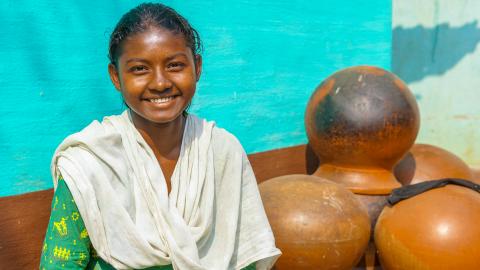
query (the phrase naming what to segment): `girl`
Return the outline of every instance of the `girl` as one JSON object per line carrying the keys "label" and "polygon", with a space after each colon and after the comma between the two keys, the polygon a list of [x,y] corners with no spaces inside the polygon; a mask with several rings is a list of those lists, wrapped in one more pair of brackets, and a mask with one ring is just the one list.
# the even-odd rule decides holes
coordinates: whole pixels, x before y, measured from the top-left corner
{"label": "girl", "polygon": [[109,52],[110,62],[108,69],[112,83],[122,96],[129,109],[120,115],[105,117],[102,122],[95,121],[81,131],[66,138],[55,151],[51,167],[56,190],[52,204],[52,212],[41,259],[41,269],[177,269],[184,270],[207,269],[269,269],[279,255],[260,198],[253,172],[242,147],[233,135],[215,125],[186,112],[195,92],[202,68],[202,59],[199,53],[201,46],[198,34],[183,17],[170,8],[160,4],[142,4],[123,16],[111,35]]}

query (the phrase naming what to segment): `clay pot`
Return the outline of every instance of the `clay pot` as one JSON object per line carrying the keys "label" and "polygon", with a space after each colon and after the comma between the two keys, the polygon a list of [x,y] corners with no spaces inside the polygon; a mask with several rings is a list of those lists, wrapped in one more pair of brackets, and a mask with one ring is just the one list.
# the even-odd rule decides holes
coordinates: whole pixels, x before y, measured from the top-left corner
{"label": "clay pot", "polygon": [[[354,194],[357,199],[362,203],[367,210],[369,216],[371,227],[371,231],[373,232],[379,215],[387,203],[388,195],[374,195]],[[376,250],[372,232],[370,239],[369,246],[366,251],[363,259],[361,259],[360,265],[357,265],[357,268],[364,270],[365,269],[370,270],[377,269],[379,266],[378,258],[376,256]]]}
{"label": "clay pot", "polygon": [[401,159],[414,143],[419,127],[419,114],[417,104],[414,97],[408,88],[398,77],[387,71],[376,67],[364,66],[358,66],[336,72],[320,84],[310,98],[305,115],[305,123],[310,146],[321,161],[321,165],[313,175],[322,177],[342,184],[355,193],[364,194],[389,194],[392,189],[400,186],[392,172],[394,165]]}
{"label": "clay pot", "polygon": [[453,185],[449,185],[441,188],[433,189],[400,202],[391,207],[385,207],[377,221],[374,237],[383,270],[400,269],[416,270],[423,269],[456,269],[469,270],[480,269],[480,229],[478,225],[480,221],[480,193],[467,188]]}
{"label": "clay pot", "polygon": [[480,183],[480,168],[476,167],[475,168],[471,168],[473,179],[474,182]]}
{"label": "clay pot", "polygon": [[[373,232],[375,225],[377,221],[378,217],[383,209],[387,204],[387,201],[388,195],[370,195],[354,194],[357,199],[362,203],[367,210],[370,219],[371,227],[371,231]],[[373,233],[371,236],[373,242]]]}
{"label": "clay pot", "polygon": [[467,180],[474,181],[474,178],[471,170],[468,165],[457,156],[450,152],[439,147],[427,144],[415,144],[409,152],[396,166],[394,170],[394,173],[399,182],[403,185],[413,184],[425,181],[446,178],[459,178]]}
{"label": "clay pot", "polygon": [[355,197],[352,193],[340,185],[318,177],[303,175],[289,175],[271,179],[261,183],[259,188],[264,206],[275,237],[277,247],[281,249],[283,254],[278,260],[275,266],[276,270],[293,269],[299,270],[308,269],[350,269],[358,263],[366,248],[370,235],[370,224],[367,211]]}

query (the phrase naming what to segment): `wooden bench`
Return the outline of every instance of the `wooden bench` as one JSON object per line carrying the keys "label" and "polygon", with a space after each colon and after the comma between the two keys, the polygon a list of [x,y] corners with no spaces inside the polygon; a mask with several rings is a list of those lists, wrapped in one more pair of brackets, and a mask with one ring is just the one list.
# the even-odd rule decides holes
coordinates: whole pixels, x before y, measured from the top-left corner
{"label": "wooden bench", "polygon": [[[38,269],[42,245],[49,219],[51,206],[51,202],[53,195],[53,189],[19,195],[4,197],[0,197],[0,269],[8,269],[10,270],[19,269],[23,270]],[[248,155],[257,178],[257,182],[261,182],[270,178],[282,175],[298,173],[301,174],[311,173],[318,165],[314,156],[311,151],[307,149],[306,144],[297,146],[264,152]]]}
{"label": "wooden bench", "polygon": [[[53,195],[53,189],[35,192],[14,196],[4,197],[0,198],[0,269],[7,269],[12,270],[19,269],[23,270],[38,269],[42,245],[47,227],[50,214],[51,202]],[[292,174],[312,174],[318,166],[318,161],[311,150],[306,144],[292,147],[257,153],[248,155],[256,176],[259,183],[268,179],[278,176]],[[473,170],[476,179],[480,179],[480,169]],[[365,269],[361,265],[355,269]]]}

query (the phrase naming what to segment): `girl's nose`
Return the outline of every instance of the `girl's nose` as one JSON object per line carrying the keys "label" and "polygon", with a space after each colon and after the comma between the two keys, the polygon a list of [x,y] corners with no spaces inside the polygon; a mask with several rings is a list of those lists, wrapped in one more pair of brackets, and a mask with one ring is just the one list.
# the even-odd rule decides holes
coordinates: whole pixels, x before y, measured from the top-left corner
{"label": "girl's nose", "polygon": [[160,69],[156,69],[152,78],[150,81],[149,86],[150,89],[160,91],[164,91],[169,89],[172,87],[172,83],[166,74]]}

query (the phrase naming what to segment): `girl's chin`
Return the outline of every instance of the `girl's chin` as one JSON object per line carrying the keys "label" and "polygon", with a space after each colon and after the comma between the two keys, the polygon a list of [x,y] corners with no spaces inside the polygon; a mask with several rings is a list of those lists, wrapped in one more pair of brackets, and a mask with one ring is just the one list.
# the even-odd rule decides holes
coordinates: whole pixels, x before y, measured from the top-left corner
{"label": "girl's chin", "polygon": [[174,123],[180,120],[182,115],[183,115],[183,111],[181,111],[177,113],[168,113],[168,114],[164,112],[162,113],[156,113],[154,114],[150,113],[143,115],[139,115],[137,114],[136,120],[139,121],[143,122],[143,124],[164,125],[166,125]]}

